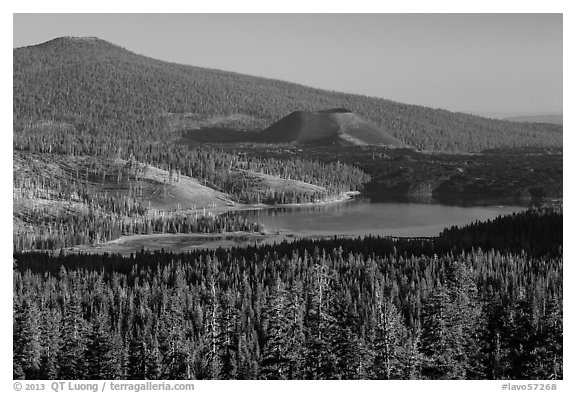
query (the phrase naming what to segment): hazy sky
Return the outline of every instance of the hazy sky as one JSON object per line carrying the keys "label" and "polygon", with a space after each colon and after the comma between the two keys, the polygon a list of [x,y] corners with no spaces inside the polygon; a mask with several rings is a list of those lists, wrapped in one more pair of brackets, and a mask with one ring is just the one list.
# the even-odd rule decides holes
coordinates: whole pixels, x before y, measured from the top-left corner
{"label": "hazy sky", "polygon": [[280,79],[326,89],[382,97],[402,102],[461,111],[493,113],[531,113],[562,112],[562,14],[14,14],[14,47],[37,44],[60,36],[97,36],[137,53],[164,60]]}

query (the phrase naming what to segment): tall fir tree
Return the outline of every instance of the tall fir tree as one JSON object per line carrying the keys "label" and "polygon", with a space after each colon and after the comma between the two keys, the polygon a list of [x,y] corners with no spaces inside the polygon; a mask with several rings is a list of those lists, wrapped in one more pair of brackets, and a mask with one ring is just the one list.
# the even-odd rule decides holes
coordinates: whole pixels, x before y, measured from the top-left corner
{"label": "tall fir tree", "polygon": [[14,375],[15,379],[37,379],[40,375],[41,357],[42,353],[41,338],[40,318],[38,307],[35,302],[25,299],[21,305],[15,307],[14,314],[13,342],[14,350],[14,361],[15,369],[19,371]]}
{"label": "tall fir tree", "polygon": [[405,377],[406,357],[410,351],[409,347],[410,343],[407,330],[403,323],[402,316],[390,298],[386,296],[377,284],[375,291],[376,298],[374,315],[376,320],[372,339],[373,357],[370,369],[370,375],[376,379],[402,379]]}
{"label": "tall fir tree", "polygon": [[84,357],[84,366],[85,372],[84,376],[86,379],[101,380],[103,379],[110,380],[119,378],[121,374],[121,366],[117,354],[119,350],[114,343],[109,323],[107,321],[107,315],[101,311],[94,319],[90,330],[87,336]]}

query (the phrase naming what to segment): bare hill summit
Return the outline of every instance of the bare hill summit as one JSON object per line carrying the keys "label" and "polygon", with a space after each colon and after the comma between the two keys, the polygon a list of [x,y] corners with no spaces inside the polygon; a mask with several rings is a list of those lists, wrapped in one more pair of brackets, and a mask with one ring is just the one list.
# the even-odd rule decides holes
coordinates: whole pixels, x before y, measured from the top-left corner
{"label": "bare hill summit", "polygon": [[282,143],[323,144],[352,145],[406,146],[404,143],[358,115],[346,109],[337,108],[333,109],[312,112],[304,111],[296,111],[286,116],[262,131],[261,137],[268,142]]}

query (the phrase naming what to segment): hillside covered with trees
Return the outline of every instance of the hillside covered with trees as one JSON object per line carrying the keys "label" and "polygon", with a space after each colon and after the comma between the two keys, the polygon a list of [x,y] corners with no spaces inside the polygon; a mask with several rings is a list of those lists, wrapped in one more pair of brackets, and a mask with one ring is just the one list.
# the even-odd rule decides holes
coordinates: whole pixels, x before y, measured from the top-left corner
{"label": "hillside covered with trees", "polygon": [[310,111],[344,107],[371,121],[385,132],[407,144],[420,149],[460,152],[475,152],[490,148],[526,146],[562,146],[562,125],[518,123],[488,119],[476,116],[398,103],[382,99],[320,90],[285,82],[221,71],[175,64],[140,56],[100,39],[59,38],[39,45],[14,49],[14,113],[15,145],[32,129],[45,127],[44,140],[52,143],[66,139],[75,146],[69,149],[124,155],[141,148],[141,141],[162,141],[172,132],[178,132],[185,128],[187,119],[219,118],[235,129],[260,130],[296,110]]}
{"label": "hillside covered with trees", "polygon": [[[167,157],[170,163],[165,171],[156,170],[161,176],[150,176],[153,167],[133,160],[125,162],[88,156],[65,156],[47,153],[37,154],[34,150],[14,152],[13,193],[14,223],[13,240],[14,250],[51,250],[85,244],[97,244],[136,234],[196,233],[251,232],[261,230],[257,223],[248,221],[242,213],[217,211],[214,200],[221,204],[268,204],[313,203],[353,190],[361,189],[370,177],[351,165],[297,159],[250,158],[201,147],[192,149],[182,149],[183,156]],[[206,189],[210,192],[216,189],[223,193],[208,198],[211,204],[186,206],[187,200],[197,204],[198,198],[185,199],[203,185],[197,182],[192,183],[190,176],[211,187]],[[274,179],[300,179],[311,188],[290,188],[265,181],[268,177]],[[179,183],[190,182],[190,187],[179,189]]]}
{"label": "hillside covered with trees", "polygon": [[420,152],[405,148],[385,148],[378,146],[348,146],[341,148],[330,146],[295,146],[248,143],[240,145],[236,144],[219,144],[218,146],[228,152],[253,157],[281,160],[296,158],[327,163],[338,162],[359,168],[370,176],[370,181],[363,186],[362,194],[374,201],[389,201],[438,203],[450,205],[519,205],[523,206],[538,205],[563,198],[563,151],[557,148],[543,148],[501,149],[485,151],[480,154]]}

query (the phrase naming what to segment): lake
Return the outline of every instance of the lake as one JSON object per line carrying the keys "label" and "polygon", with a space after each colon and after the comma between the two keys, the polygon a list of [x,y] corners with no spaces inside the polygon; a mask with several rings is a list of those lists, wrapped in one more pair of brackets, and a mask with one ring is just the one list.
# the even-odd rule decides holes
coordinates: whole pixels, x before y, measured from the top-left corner
{"label": "lake", "polygon": [[268,207],[244,211],[248,219],[259,221],[268,230],[267,234],[226,233],[222,234],[161,234],[128,236],[96,246],[86,245],[74,247],[71,252],[101,253],[106,252],[127,255],[145,248],[151,251],[163,249],[175,252],[186,252],[204,248],[232,247],[245,245],[270,244],[306,237],[322,237],[335,235],[350,236],[372,235],[410,237],[425,237],[436,236],[445,228],[455,225],[462,226],[478,220],[483,221],[502,215],[524,210],[526,208],[513,206],[477,207],[462,207],[433,204],[372,202],[367,198],[359,198],[349,201],[325,205],[284,207]]}
{"label": "lake", "polygon": [[419,237],[437,236],[444,228],[456,225],[461,226],[477,221],[483,221],[503,215],[525,210],[525,207],[515,206],[469,207],[450,206],[434,204],[402,203],[387,203],[371,202],[363,197],[345,202],[321,206],[266,208],[255,210],[249,213],[249,218],[259,221],[271,232],[288,232],[304,235],[363,235],[370,234],[388,236]]}

